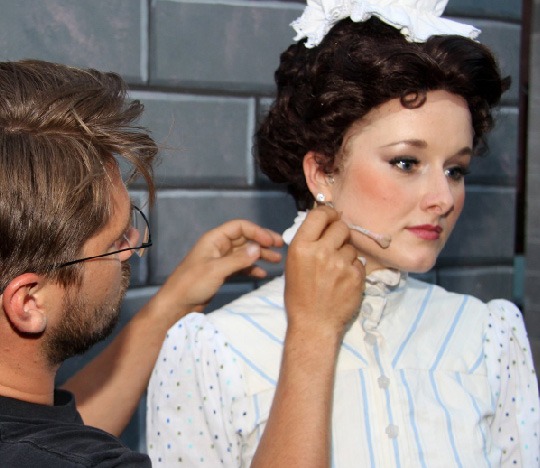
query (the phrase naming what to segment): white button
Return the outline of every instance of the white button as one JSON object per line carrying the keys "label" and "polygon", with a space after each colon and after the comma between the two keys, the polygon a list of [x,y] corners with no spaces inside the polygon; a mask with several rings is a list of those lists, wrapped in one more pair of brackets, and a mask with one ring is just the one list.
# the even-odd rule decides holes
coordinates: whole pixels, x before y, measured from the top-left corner
{"label": "white button", "polygon": [[390,383],[390,379],[387,377],[383,375],[378,378],[378,383],[380,388],[384,389],[388,388]]}
{"label": "white button", "polygon": [[364,303],[362,306],[362,311],[367,314],[371,314],[373,310],[372,305],[368,303]]}
{"label": "white button", "polygon": [[374,334],[367,332],[364,337],[364,339],[368,344],[372,345],[372,346],[376,344],[377,340],[376,336]]}
{"label": "white button", "polygon": [[399,433],[399,428],[397,425],[391,424],[387,426],[386,431],[385,431],[389,438],[393,439],[397,437]]}

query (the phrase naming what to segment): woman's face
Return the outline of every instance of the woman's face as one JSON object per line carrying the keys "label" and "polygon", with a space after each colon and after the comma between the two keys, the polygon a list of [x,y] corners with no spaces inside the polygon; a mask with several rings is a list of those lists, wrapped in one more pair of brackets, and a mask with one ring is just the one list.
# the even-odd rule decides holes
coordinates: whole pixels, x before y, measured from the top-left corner
{"label": "woman's face", "polygon": [[392,100],[373,110],[350,129],[344,141],[343,167],[334,175],[334,182],[326,185],[327,197],[342,214],[342,220],[391,237],[391,246],[385,250],[372,240],[353,230],[352,243],[366,259],[368,272],[381,268],[391,268],[420,273],[430,269],[444,246],[463,208],[465,194],[463,176],[467,172],[472,155],[473,133],[470,113],[465,99],[444,91],[430,91],[424,104],[416,109],[404,109],[398,99]]}

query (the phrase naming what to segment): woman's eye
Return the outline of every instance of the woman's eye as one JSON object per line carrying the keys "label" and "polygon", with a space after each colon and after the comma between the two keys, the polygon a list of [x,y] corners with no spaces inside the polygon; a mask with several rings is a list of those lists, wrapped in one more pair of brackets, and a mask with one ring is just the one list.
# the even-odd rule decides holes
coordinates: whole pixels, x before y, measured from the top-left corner
{"label": "woman's eye", "polygon": [[407,158],[401,157],[397,158],[395,158],[390,161],[390,164],[395,167],[404,172],[412,172],[418,164],[419,163],[417,159],[408,157]]}
{"label": "woman's eye", "polygon": [[470,172],[468,168],[464,166],[456,166],[448,168],[445,172],[446,176],[455,181],[460,181]]}

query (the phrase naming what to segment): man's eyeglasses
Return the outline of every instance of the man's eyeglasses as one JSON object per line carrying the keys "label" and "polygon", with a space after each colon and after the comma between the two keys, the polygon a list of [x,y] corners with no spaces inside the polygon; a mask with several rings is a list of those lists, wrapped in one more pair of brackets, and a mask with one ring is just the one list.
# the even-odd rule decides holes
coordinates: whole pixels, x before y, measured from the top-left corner
{"label": "man's eyeglasses", "polygon": [[68,266],[93,259],[105,257],[128,251],[132,251],[140,257],[144,254],[146,248],[152,246],[152,242],[150,232],[148,219],[138,207],[132,205],[131,214],[131,224],[129,230],[114,244],[115,250],[99,255],[81,258],[60,264],[53,267],[56,269]]}

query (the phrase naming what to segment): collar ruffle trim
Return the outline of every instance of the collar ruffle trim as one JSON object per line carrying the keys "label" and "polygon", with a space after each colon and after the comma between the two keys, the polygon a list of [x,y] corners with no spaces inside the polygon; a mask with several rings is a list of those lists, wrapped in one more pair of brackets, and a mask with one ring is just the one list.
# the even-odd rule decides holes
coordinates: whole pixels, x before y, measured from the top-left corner
{"label": "collar ruffle trim", "polygon": [[317,46],[332,27],[340,20],[349,17],[355,22],[363,22],[374,16],[399,30],[409,42],[425,42],[431,35],[459,35],[474,39],[482,32],[473,26],[464,24],[441,17],[448,0],[307,0],[307,5],[302,15],[290,24],[297,33],[294,40],[298,41],[307,37],[306,48],[312,48]]}

